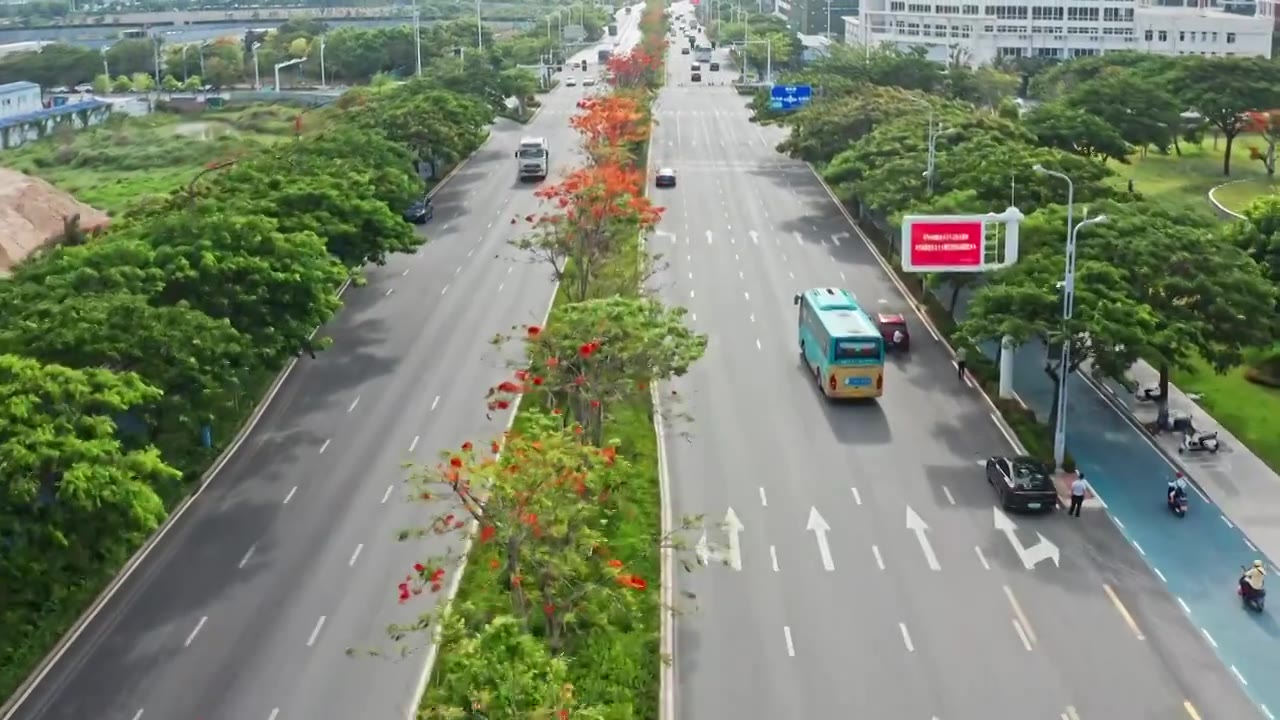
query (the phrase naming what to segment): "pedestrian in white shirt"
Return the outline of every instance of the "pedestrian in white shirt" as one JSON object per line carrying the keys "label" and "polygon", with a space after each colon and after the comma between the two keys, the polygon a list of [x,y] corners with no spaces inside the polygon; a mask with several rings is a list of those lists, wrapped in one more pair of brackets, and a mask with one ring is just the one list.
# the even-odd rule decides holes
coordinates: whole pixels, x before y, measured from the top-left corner
{"label": "pedestrian in white shirt", "polygon": [[1071,499],[1068,514],[1079,518],[1081,508],[1086,496],[1088,486],[1083,472],[1078,472],[1076,479],[1072,482],[1071,489]]}

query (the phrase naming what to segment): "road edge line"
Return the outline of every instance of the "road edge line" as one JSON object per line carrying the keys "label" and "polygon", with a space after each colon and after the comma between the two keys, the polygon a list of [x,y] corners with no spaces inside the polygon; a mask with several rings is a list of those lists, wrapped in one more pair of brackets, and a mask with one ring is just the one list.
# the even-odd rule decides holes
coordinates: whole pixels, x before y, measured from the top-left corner
{"label": "road edge line", "polygon": [[[228,446],[216,459],[194,491],[180,502],[161,525],[130,558],[115,576],[10,696],[0,707],[0,720],[10,720],[96,617],[187,510],[213,481],[254,429],[298,363],[296,356],[286,364]],[[431,198],[475,157],[492,139],[492,131],[482,144],[472,153],[465,158],[428,191],[426,197]],[[348,277],[336,291],[336,297],[341,299],[353,281]],[[323,326],[318,326],[309,334],[308,339],[314,338]]]}
{"label": "road edge line", "polygon": [[[441,621],[434,624],[432,631],[432,642],[426,654],[423,668],[417,681],[405,715],[406,720],[416,720],[418,708],[428,687],[435,663],[438,657],[442,623],[449,615],[452,603],[460,587],[461,581],[469,561],[469,555],[473,545],[473,539],[478,528],[478,521],[473,517],[469,522],[467,536],[463,543],[460,555],[461,559],[447,586],[443,602],[444,607],[441,613]],[[523,393],[516,395],[505,428],[504,439],[511,430],[518,415]],[[558,296],[559,283],[555,283],[542,324],[546,326]],[[500,459],[502,446],[495,456],[495,460]]]}
{"label": "road edge line", "polygon": [[[944,347],[955,357],[955,350],[916,301],[879,250],[853,218],[811,162],[805,164],[859,239],[864,243],[890,280],[902,296],[906,303]],[[1027,454],[1027,450],[1003,416],[998,407],[980,383],[974,383],[974,387],[992,411],[992,417],[998,420],[997,425],[999,430],[1009,438],[1017,440],[1014,450],[1020,454]],[[1018,402],[1024,405],[1019,398]]]}

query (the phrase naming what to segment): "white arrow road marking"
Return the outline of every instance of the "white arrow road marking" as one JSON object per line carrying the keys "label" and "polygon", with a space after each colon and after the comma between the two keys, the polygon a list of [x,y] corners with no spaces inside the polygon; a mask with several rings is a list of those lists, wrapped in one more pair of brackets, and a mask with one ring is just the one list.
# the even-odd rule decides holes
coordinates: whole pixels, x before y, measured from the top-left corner
{"label": "white arrow road marking", "polygon": [[731,507],[727,511],[722,527],[728,535],[728,550],[729,554],[728,563],[735,571],[741,571],[742,567],[739,535],[745,528]]}
{"label": "white arrow road marking", "polygon": [[712,231],[708,230],[705,233],[708,244],[712,244],[713,240]]}
{"label": "white arrow road marking", "polygon": [[1028,548],[1024,548],[1015,532],[1017,527],[1015,523],[997,507],[993,507],[994,528],[1005,534],[1026,569],[1033,569],[1036,564],[1045,560],[1052,560],[1055,566],[1060,566],[1060,552],[1058,547],[1041,534],[1037,532],[1038,543]]}
{"label": "white arrow road marking", "polygon": [[940,571],[940,565],[928,538],[926,533],[929,528],[926,522],[911,508],[907,505],[906,512],[906,528],[914,532],[931,570]]}
{"label": "white arrow road marking", "polygon": [[811,507],[806,530],[814,532],[824,569],[829,572],[834,570],[834,565],[826,533],[830,531],[830,527],[820,514],[815,507]]}
{"label": "white arrow road marking", "polygon": [[758,233],[755,231],[749,231],[749,235],[753,243],[759,245],[759,240]]}
{"label": "white arrow road marking", "polygon": [[710,548],[705,529],[695,547],[695,553],[698,563],[703,566],[708,566],[713,554]]}
{"label": "white arrow road marking", "polygon": [[846,239],[850,237],[848,232],[839,232],[831,235],[831,239],[836,246],[840,246],[842,238]]}

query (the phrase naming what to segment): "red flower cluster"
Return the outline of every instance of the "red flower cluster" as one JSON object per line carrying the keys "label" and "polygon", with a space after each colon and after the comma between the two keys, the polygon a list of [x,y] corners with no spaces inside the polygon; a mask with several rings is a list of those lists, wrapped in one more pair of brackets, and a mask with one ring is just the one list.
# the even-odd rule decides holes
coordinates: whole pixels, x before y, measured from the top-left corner
{"label": "red flower cluster", "polygon": [[413,575],[405,575],[405,580],[397,585],[399,593],[398,601],[403,604],[412,596],[422,594],[423,584],[430,587],[431,592],[436,593],[442,590],[445,570],[439,567],[430,570],[421,563],[417,563],[412,567],[418,578],[416,582]]}

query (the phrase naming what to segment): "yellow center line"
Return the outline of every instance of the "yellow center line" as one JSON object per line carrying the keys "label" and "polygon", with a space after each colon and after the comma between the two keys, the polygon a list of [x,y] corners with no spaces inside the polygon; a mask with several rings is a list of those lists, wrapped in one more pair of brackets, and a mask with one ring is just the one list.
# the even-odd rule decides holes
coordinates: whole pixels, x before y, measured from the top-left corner
{"label": "yellow center line", "polygon": [[1021,624],[1023,629],[1032,645],[1037,643],[1036,635],[1030,623],[1009,586],[1005,585],[1003,589],[1016,617]]}
{"label": "yellow center line", "polygon": [[1201,720],[1201,717],[1198,713],[1195,708],[1190,701],[1184,701],[1184,708],[1192,720]]}
{"label": "yellow center line", "polygon": [[1130,628],[1138,640],[1145,640],[1145,637],[1134,619],[1110,585],[1103,583],[1104,590],[1119,613]]}

